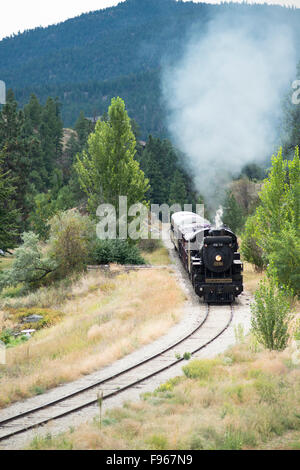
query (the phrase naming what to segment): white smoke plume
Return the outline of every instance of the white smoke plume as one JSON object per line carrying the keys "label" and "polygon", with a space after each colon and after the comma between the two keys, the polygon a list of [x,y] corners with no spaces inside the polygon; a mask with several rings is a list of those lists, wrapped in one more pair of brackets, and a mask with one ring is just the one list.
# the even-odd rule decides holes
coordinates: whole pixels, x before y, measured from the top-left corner
{"label": "white smoke plume", "polygon": [[224,207],[220,206],[216,213],[215,220],[215,225],[216,229],[220,229],[223,225],[223,217],[224,213],[223,208]]}
{"label": "white smoke plume", "polygon": [[249,162],[261,162],[273,152],[278,142],[278,118],[281,114],[282,99],[295,75],[296,59],[292,36],[287,26],[275,26],[269,17],[250,24],[245,17],[238,21],[219,16],[209,24],[206,32],[195,27],[187,44],[183,55],[178,62],[164,67],[162,86],[164,99],[168,112],[168,127],[174,143],[185,154],[185,162],[194,178],[197,189],[215,209],[223,201],[221,196],[218,201],[214,194],[224,187],[231,177],[239,174],[242,168]]}

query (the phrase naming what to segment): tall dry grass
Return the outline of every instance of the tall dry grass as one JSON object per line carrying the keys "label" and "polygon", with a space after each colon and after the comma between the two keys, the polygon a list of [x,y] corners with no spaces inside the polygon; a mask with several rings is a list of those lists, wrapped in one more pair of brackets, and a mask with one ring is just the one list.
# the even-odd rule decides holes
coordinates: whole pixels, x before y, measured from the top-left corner
{"label": "tall dry grass", "polygon": [[289,436],[289,442],[294,443],[300,434],[300,368],[291,362],[291,349],[280,353],[266,351],[254,346],[251,341],[232,348],[215,360],[207,360],[195,362],[186,367],[186,376],[171,380],[152,393],[145,394],[139,402],[126,404],[122,407],[107,411],[100,430],[98,420],[56,437],[50,435],[45,439],[36,437],[30,446],[34,449],[53,449],[62,448],[85,449],[149,449],[153,450],[248,449],[273,448],[280,435],[281,449],[285,434]]}
{"label": "tall dry grass", "polygon": [[[143,345],[152,341],[162,335],[180,319],[184,296],[174,277],[164,270],[142,271],[119,275],[112,279],[99,272],[87,274],[71,288],[63,303],[59,302],[59,310],[65,314],[64,320],[52,328],[41,330],[27,343],[7,351],[7,367],[2,367],[0,379],[0,407],[5,406],[12,402],[22,399],[56,386],[76,379],[83,375],[96,370],[122,357]],[[23,299],[24,303],[32,304],[33,300],[30,295],[27,299]]]}
{"label": "tall dry grass", "polygon": [[254,293],[258,287],[259,286],[259,282],[265,277],[265,273],[256,271],[254,266],[250,263],[246,262],[244,262],[244,271],[243,275],[245,290],[246,290],[251,293]]}

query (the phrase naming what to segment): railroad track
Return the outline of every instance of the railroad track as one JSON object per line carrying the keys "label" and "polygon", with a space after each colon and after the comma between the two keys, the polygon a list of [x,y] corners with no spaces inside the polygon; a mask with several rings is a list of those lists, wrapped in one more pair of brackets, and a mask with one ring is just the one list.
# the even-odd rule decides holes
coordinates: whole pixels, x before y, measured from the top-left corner
{"label": "railroad track", "polygon": [[44,425],[54,420],[65,417],[97,403],[99,390],[103,392],[103,402],[131,388],[136,387],[155,376],[184,361],[183,354],[189,352],[192,356],[204,349],[222,335],[228,328],[232,322],[234,313],[233,306],[219,306],[207,306],[206,314],[201,324],[188,335],[160,352],[112,376],[94,383],[82,389],[37,407],[7,418],[0,421],[0,442]]}

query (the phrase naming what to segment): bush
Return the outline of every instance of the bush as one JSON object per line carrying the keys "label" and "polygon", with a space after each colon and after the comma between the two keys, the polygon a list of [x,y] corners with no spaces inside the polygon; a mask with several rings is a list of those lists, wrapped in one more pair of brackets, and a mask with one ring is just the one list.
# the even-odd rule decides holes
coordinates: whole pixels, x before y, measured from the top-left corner
{"label": "bush", "polygon": [[187,365],[183,367],[183,371],[186,377],[188,378],[197,379],[197,378],[202,379],[208,379],[211,374],[214,367],[219,364],[219,361],[215,360],[198,360],[196,359],[191,362]]}
{"label": "bush", "polygon": [[12,330],[5,330],[0,333],[0,341],[2,341],[8,349],[19,345],[24,343],[28,341],[28,337],[24,336],[25,335],[21,336],[15,337]]}
{"label": "bush", "polygon": [[[63,313],[57,310],[41,308],[22,308],[18,309],[12,309],[8,312],[13,316],[13,320],[21,324],[21,330],[31,329],[40,330],[44,328],[48,328],[55,325],[60,322],[64,315]],[[23,319],[35,315],[43,317],[40,321],[33,323],[25,323]]]}
{"label": "bush", "polygon": [[288,331],[289,323],[291,319],[291,307],[289,297],[288,298],[289,292],[283,289],[279,289],[276,283],[272,278],[267,281],[261,281],[260,286],[255,293],[255,302],[251,305],[252,317],[252,330],[258,341],[270,350],[282,350],[286,348],[289,338]]}
{"label": "bush", "polygon": [[57,268],[56,260],[44,252],[39,242],[39,237],[31,231],[22,235],[23,244],[15,250],[13,263],[11,269],[2,272],[0,280],[0,290],[8,286],[17,286],[21,283],[25,283],[25,286],[37,284],[42,281]]}
{"label": "bush", "polygon": [[138,245],[140,250],[147,253],[152,253],[156,250],[162,247],[162,245],[161,240],[151,239],[143,239],[141,240],[140,240]]}
{"label": "bush", "polygon": [[142,257],[137,247],[124,240],[97,240],[94,245],[91,255],[91,262],[100,265],[110,264],[111,263],[135,265],[144,265],[145,261]]}
{"label": "bush", "polygon": [[77,210],[69,210],[58,214],[50,220],[50,231],[49,252],[59,267],[58,272],[59,277],[63,277],[74,272],[79,272],[85,269],[89,256],[92,243],[95,237],[95,228],[88,216],[82,216]]}

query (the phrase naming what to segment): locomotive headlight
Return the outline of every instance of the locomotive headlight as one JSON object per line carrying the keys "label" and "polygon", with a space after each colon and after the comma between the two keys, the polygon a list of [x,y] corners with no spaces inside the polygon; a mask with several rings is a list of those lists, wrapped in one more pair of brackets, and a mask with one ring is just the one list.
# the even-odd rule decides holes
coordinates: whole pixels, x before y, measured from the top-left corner
{"label": "locomotive headlight", "polygon": [[221,262],[222,260],[222,256],[221,255],[217,255],[215,259],[216,259],[217,262]]}

